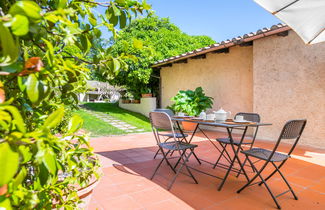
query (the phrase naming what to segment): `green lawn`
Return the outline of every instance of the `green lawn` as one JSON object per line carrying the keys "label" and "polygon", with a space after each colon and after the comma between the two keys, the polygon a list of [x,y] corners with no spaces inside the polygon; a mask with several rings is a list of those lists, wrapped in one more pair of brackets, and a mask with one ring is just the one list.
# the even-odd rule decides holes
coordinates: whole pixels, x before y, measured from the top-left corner
{"label": "green lawn", "polygon": [[[117,104],[105,103],[84,103],[84,106],[94,111],[106,113],[115,118],[123,121],[140,129],[144,129],[144,131],[151,131],[151,126],[148,118],[138,113],[133,112],[120,108]],[[95,117],[81,109],[76,112],[84,119],[84,124],[83,128],[88,131],[92,133],[93,136],[97,136],[118,135],[125,134],[127,133],[112,126],[106,122]]]}
{"label": "green lawn", "polygon": [[95,117],[85,111],[81,109],[75,112],[84,120],[83,129],[91,133],[91,136],[102,136],[117,135],[126,134],[126,132],[112,126],[106,122]]}

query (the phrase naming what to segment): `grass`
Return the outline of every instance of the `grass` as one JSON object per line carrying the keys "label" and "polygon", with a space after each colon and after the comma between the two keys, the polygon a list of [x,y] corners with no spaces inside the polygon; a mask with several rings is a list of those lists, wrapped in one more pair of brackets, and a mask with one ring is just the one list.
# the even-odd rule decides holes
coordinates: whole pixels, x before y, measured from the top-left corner
{"label": "grass", "polygon": [[[84,103],[84,106],[94,111],[105,113],[115,118],[125,122],[136,127],[145,131],[151,131],[151,127],[150,122],[148,118],[141,114],[130,111],[120,108],[117,104],[107,103]],[[92,134],[97,136],[114,135],[125,134],[126,132],[116,128],[105,122],[97,118],[86,112],[81,109],[76,112],[84,119],[84,129],[91,132]]]}
{"label": "grass", "polygon": [[85,111],[81,109],[75,112],[84,120],[83,129],[91,133],[91,136],[102,136],[117,135],[121,135],[127,133],[113,126],[112,126],[106,122],[95,117]]}

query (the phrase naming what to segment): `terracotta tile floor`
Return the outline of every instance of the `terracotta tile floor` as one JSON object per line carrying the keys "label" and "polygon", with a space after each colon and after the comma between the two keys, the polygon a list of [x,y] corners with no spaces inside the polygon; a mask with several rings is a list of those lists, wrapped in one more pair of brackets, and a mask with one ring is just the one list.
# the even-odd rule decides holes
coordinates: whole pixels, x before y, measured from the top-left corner
{"label": "terracotta tile floor", "polygon": [[[157,148],[152,133],[130,135],[111,137],[92,138],[91,143],[101,160],[103,169],[103,175],[99,184],[95,190],[91,202],[90,209],[107,209],[111,210],[138,209],[168,210],[179,209],[239,209],[243,210],[262,209],[277,209],[264,186],[254,186],[247,188],[238,195],[235,191],[245,184],[246,180],[243,175],[236,179],[235,173],[231,173],[221,191],[217,191],[217,187],[220,182],[218,179],[193,171],[194,175],[200,184],[195,184],[191,178],[182,174],[178,178],[170,191],[165,190],[173,175],[169,167],[164,163],[153,180],[149,179],[159,160],[152,160]],[[325,150],[305,147],[297,147],[293,156],[282,169],[300,200],[294,200],[291,194],[288,193],[278,198],[282,209],[320,209],[325,210]],[[214,162],[219,154],[212,145],[198,134],[193,141],[199,146],[196,150],[197,155],[203,159]],[[225,170],[219,168],[213,169],[206,163],[199,165],[193,157],[188,163],[192,166],[210,173],[221,176],[225,175]],[[279,176],[275,176],[269,181],[272,191],[277,194],[287,190],[285,185]],[[255,146],[269,148],[273,146],[272,142],[257,141]],[[208,132],[210,137],[225,136],[225,133]],[[282,152],[289,147],[285,145],[281,147]],[[272,169],[268,167],[265,173],[269,173]],[[250,171],[249,176],[254,176]]]}

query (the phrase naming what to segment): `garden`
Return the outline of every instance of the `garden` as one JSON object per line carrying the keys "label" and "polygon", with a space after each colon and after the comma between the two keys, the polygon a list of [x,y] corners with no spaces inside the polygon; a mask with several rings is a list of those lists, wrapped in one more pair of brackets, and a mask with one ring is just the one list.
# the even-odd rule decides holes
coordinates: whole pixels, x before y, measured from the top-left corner
{"label": "garden", "polygon": [[[225,94],[216,99],[213,90],[206,88],[206,84],[194,82],[190,88],[175,88],[165,101],[161,91],[168,86],[163,83],[161,72],[167,68],[185,64],[196,63],[195,69],[200,71],[199,76],[212,74],[215,70],[203,74],[200,69],[206,63],[198,63],[221,55],[225,57],[230,54],[229,48],[250,49],[254,46],[252,40],[261,38],[265,30],[239,40],[216,43],[211,37],[203,35],[188,35],[168,18],[159,17],[146,0],[0,0],[0,209],[157,209],[161,208],[180,209],[196,209],[219,208],[221,204],[234,209],[252,204],[258,209],[265,208],[265,191],[246,191],[256,196],[253,200],[246,195],[239,197],[234,189],[250,180],[244,169],[246,160],[251,164],[249,174],[258,171],[246,154],[244,164],[240,163],[243,149],[253,145],[256,135],[250,137],[253,143],[241,147],[247,129],[271,125],[271,123],[261,123],[258,113],[257,121],[247,120],[245,113],[239,112],[232,117],[219,106],[223,99],[233,100]],[[324,163],[319,157],[323,149],[299,147],[292,164],[287,170],[295,188],[299,189],[298,195],[307,199],[301,204],[302,208],[323,208]],[[109,93],[98,103],[81,100],[81,96],[90,91],[101,94],[96,88],[90,89],[87,84],[90,80],[104,83],[107,90],[114,86],[120,96],[119,102],[110,103]],[[122,108],[121,104],[138,106],[149,97],[155,108],[143,113]],[[269,30],[269,34],[262,37],[274,35],[278,38],[287,38],[290,28],[285,26]],[[224,191],[216,191],[215,178],[222,179],[219,190],[223,187],[229,173],[235,171],[236,177],[229,178]],[[232,137],[232,130],[240,127],[244,132],[239,143],[233,140],[239,138],[236,132]],[[272,142],[260,141],[255,146],[273,149]],[[298,124],[301,133],[289,136],[299,138],[306,124],[303,119]],[[227,133],[199,127],[212,126],[225,128]],[[214,168],[219,167],[228,170],[224,178],[217,177],[222,173]],[[298,206],[290,200],[285,206],[289,208]],[[184,178],[181,171],[184,166],[189,174]],[[246,62],[246,54],[236,61]],[[224,90],[231,89],[220,80]],[[241,78],[239,70],[233,80]],[[233,149],[228,153],[226,149],[227,144]],[[181,82],[172,75],[171,81]],[[287,149],[292,147],[285,145],[280,150]],[[215,154],[221,153],[217,162]],[[312,150],[310,159],[306,154]],[[209,78],[200,81],[212,82]],[[272,182],[278,185],[278,178]],[[255,205],[257,199],[263,202]],[[194,183],[187,181],[193,177]],[[267,185],[263,178],[261,184]],[[289,149],[288,158],[293,150]],[[281,153],[275,153],[282,159]],[[234,165],[240,168],[232,170]],[[161,119],[157,124],[154,119]],[[164,160],[168,165],[162,166]],[[295,198],[293,191],[285,180]],[[218,106],[219,111],[213,111]],[[198,177],[200,185],[194,176]],[[212,88],[219,88],[218,84]]]}
{"label": "garden", "polygon": [[[202,36],[189,36],[182,32],[167,19],[162,19],[154,15],[149,4],[132,0],[116,0],[105,3],[95,1],[73,0],[26,1],[5,0],[0,3],[0,128],[0,163],[2,172],[0,176],[0,206],[7,209],[20,207],[24,209],[65,208],[75,208],[79,202],[78,190],[88,186],[92,180],[99,178],[98,169],[99,164],[89,143],[88,136],[77,131],[82,128],[89,131],[94,135],[120,135],[126,133],[122,130],[116,129],[79,108],[78,94],[85,92],[87,88],[86,83],[90,78],[125,87],[126,91],[122,98],[138,100],[142,94],[157,94],[158,90],[156,77],[150,66],[153,61],[158,59],[213,43],[212,39]],[[112,104],[85,104],[88,108],[111,115],[141,129],[144,133],[150,130],[149,121],[142,115],[123,110]],[[101,28],[110,31],[112,35],[109,40],[103,38]],[[133,20],[136,15],[149,17]],[[99,8],[105,12],[96,13]]]}

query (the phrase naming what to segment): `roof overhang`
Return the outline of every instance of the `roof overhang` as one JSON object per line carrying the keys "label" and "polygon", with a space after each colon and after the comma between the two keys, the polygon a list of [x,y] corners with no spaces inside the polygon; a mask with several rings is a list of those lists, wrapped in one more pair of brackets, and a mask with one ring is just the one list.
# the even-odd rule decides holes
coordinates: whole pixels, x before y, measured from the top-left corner
{"label": "roof overhang", "polygon": [[245,45],[245,43],[248,43],[258,39],[278,34],[281,35],[286,32],[292,29],[286,25],[282,24],[276,24],[278,25],[274,25],[270,28],[264,28],[259,30],[255,33],[252,32],[248,34],[244,34],[241,38],[241,36],[234,38],[231,40],[222,41],[221,43],[217,43],[212,45],[179,55],[155,62],[151,67],[154,68],[158,68],[162,67],[171,66],[172,63],[181,63],[178,61],[205,54],[212,52],[231,47],[238,45],[246,46]]}

